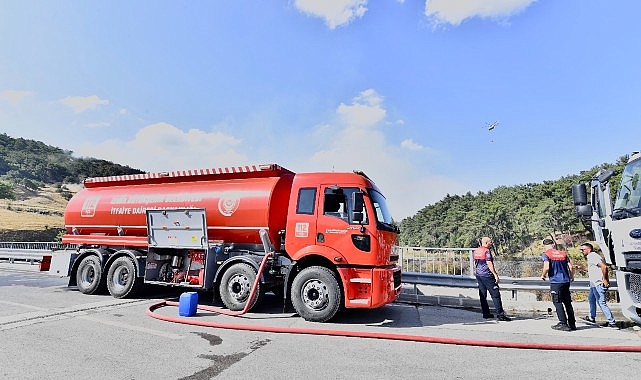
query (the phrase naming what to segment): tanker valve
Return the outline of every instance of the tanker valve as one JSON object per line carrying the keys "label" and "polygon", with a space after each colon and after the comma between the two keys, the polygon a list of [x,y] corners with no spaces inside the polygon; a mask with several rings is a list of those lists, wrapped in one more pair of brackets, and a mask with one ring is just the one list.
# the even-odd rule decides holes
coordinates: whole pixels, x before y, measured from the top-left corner
{"label": "tanker valve", "polygon": [[172,282],[176,283],[183,278],[179,275],[179,270],[182,264],[182,257],[180,256],[173,256],[171,263],[172,270],[173,274],[172,278],[173,276]]}
{"label": "tanker valve", "polygon": [[182,257],[180,256],[173,256],[171,266],[174,268],[178,268],[181,266],[182,262]]}

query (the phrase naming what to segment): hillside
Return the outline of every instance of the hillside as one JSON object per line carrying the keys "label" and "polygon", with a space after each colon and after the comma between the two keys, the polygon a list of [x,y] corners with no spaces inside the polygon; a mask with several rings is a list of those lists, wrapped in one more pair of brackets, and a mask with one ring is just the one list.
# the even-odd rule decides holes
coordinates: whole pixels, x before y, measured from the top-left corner
{"label": "hillside", "polygon": [[[63,214],[68,195],[60,191],[59,187],[48,184],[34,190],[16,188],[15,193],[15,199],[0,199],[0,241],[52,241],[64,226]],[[71,192],[76,192],[81,185],[64,185]]]}
{"label": "hillside", "polygon": [[50,146],[38,141],[10,137],[5,134],[0,134],[0,241],[53,241],[64,227],[63,213],[69,198],[81,188],[80,184],[85,178],[92,177],[144,173],[140,170],[92,158],[73,158],[73,152]]}
{"label": "hillside", "polygon": [[48,184],[81,183],[87,177],[105,176],[142,173],[141,170],[93,158],[81,158],[73,157],[73,152],[50,146],[38,141],[17,138],[13,138],[5,134],[0,134],[0,181],[4,182],[5,186],[0,187],[0,198],[11,198],[11,191],[5,187],[7,183],[15,185],[21,184],[28,188],[34,189],[41,185]]}

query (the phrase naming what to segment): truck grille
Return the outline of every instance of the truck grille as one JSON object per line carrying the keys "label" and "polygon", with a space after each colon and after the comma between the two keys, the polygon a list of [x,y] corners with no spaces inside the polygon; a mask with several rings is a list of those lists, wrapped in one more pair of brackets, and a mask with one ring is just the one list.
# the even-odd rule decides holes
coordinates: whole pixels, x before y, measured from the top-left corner
{"label": "truck grille", "polygon": [[632,298],[635,303],[641,303],[641,274],[630,273],[628,277],[628,284],[629,292]]}

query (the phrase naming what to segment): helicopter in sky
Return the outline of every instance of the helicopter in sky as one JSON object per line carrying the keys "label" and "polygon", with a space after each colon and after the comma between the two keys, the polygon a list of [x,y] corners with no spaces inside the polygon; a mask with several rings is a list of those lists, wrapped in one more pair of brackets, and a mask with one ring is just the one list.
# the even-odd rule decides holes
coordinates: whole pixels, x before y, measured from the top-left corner
{"label": "helicopter in sky", "polygon": [[[496,121],[492,123],[486,123],[485,128],[490,132],[491,132],[499,125],[499,121]],[[494,140],[492,139],[490,139],[490,142],[494,142]]]}

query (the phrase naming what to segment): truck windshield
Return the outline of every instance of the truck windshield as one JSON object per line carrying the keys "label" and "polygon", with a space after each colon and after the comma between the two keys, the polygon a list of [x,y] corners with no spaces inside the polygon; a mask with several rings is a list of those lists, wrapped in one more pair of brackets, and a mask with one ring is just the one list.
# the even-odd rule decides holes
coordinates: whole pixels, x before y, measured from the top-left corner
{"label": "truck windshield", "polygon": [[620,185],[616,199],[612,217],[615,219],[622,219],[628,217],[641,215],[641,183],[639,183],[641,175],[641,159],[629,163],[625,168],[622,174]]}
{"label": "truck windshield", "polygon": [[392,223],[392,218],[387,205],[385,197],[379,192],[373,189],[367,189],[374,208],[377,222],[379,228],[388,229],[397,232],[397,228]]}

